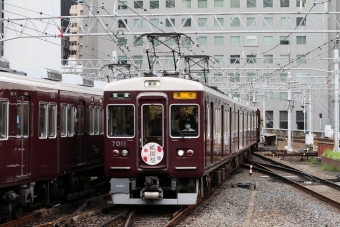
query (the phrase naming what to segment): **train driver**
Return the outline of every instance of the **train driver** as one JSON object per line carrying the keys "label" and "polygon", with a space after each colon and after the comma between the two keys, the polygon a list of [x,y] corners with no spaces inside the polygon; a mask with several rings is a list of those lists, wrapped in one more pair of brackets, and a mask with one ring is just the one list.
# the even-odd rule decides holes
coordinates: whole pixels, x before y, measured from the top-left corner
{"label": "train driver", "polygon": [[190,118],[186,119],[186,121],[184,123],[185,129],[181,130],[184,131],[195,131],[195,130],[191,128]]}

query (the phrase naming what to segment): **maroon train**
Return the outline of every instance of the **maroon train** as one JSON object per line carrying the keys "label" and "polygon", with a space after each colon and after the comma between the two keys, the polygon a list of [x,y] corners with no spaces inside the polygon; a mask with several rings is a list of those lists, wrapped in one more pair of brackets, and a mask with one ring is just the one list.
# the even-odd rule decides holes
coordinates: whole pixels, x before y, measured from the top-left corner
{"label": "maroon train", "polygon": [[195,204],[199,196],[203,195],[205,190],[209,190],[211,183],[219,182],[233,169],[237,167],[249,156],[251,151],[259,143],[259,133],[260,115],[259,110],[196,81],[179,78],[167,77],[142,77],[123,80],[107,85],[104,92],[105,120],[105,153],[104,166],[105,176],[110,177],[112,199],[114,204]]}
{"label": "maroon train", "polygon": [[[38,201],[43,205],[50,205],[55,201],[60,201],[66,198],[68,193],[82,189],[90,188],[90,177],[95,175],[102,176],[103,160],[103,142],[104,126],[103,122],[104,112],[102,104],[103,89],[86,86],[78,86],[84,81],[80,76],[70,75],[62,75],[58,72],[39,68],[22,68],[29,76],[5,72],[0,72],[0,217],[13,215],[14,218],[20,218],[23,206],[29,206]],[[64,83],[67,79],[71,83]]]}

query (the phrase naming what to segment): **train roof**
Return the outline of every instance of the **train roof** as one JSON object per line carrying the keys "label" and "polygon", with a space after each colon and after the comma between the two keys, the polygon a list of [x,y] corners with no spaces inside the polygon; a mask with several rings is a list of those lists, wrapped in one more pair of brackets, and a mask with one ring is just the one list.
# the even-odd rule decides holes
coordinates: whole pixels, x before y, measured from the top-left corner
{"label": "train roof", "polygon": [[199,82],[180,78],[166,77],[140,77],[136,78],[126,79],[109,83],[105,88],[105,91],[121,91],[134,90],[138,91],[149,90],[153,88],[146,83],[154,81],[159,81],[159,85],[157,85],[157,89],[166,90],[173,90],[194,91],[203,90],[204,86]]}
{"label": "train roof", "polygon": [[[97,87],[96,88],[90,87],[81,86],[73,84],[68,83],[64,83],[48,79],[44,72],[48,72],[48,69],[44,69],[42,70],[38,67],[34,67],[36,70],[31,71],[27,70],[31,73],[27,73],[27,76],[4,72],[0,72],[0,81],[3,82],[11,83],[20,85],[19,84],[31,87],[32,90],[41,90],[45,91],[52,90],[61,90],[82,93],[86,93],[96,95],[103,95],[103,88]],[[19,67],[18,70],[24,70],[24,67]],[[53,71],[54,77],[56,75],[54,72],[58,71]]]}

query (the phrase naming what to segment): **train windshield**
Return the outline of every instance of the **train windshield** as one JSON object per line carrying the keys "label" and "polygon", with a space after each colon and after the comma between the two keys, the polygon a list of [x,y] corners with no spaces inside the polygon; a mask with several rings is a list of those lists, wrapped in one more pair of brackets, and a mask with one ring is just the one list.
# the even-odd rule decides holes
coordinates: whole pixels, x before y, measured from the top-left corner
{"label": "train windshield", "polygon": [[176,137],[181,137],[182,135],[186,137],[197,137],[199,134],[199,130],[198,105],[172,105],[171,108],[171,136]]}
{"label": "train windshield", "polygon": [[107,126],[108,132],[108,136],[111,137],[133,137],[134,135],[134,129],[135,129],[134,125],[135,121],[134,110],[134,106],[132,105],[112,105],[108,106],[108,128]]}

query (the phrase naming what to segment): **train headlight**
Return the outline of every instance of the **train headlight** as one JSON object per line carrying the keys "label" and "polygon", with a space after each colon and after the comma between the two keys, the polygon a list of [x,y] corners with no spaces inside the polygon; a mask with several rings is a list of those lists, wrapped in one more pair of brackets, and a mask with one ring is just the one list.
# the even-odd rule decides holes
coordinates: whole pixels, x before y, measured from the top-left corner
{"label": "train headlight", "polygon": [[188,156],[193,156],[194,153],[193,150],[188,150],[187,153]]}
{"label": "train headlight", "polygon": [[177,151],[178,155],[178,156],[182,157],[184,155],[184,151],[183,150],[179,150]]}
{"label": "train headlight", "polygon": [[127,150],[123,150],[122,152],[122,156],[126,157],[128,155],[128,151]]}
{"label": "train headlight", "polygon": [[114,156],[118,156],[119,155],[119,151],[115,149],[114,151],[113,149],[112,155]]}

